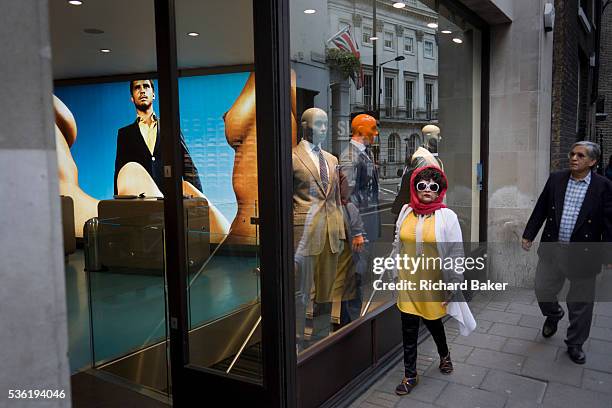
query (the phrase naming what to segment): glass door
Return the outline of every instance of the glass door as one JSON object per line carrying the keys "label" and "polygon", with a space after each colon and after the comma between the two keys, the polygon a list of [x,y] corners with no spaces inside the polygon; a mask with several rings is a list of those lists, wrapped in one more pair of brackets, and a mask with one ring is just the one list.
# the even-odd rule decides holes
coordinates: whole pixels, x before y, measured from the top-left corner
{"label": "glass door", "polygon": [[[275,145],[291,145],[291,138],[281,142],[282,125],[274,124],[274,119],[290,115],[290,111],[266,113],[274,99],[274,89],[283,85],[272,78],[270,46],[259,47],[265,55],[256,56],[257,43],[272,42],[269,10],[273,2],[242,0],[228,4],[222,1],[158,0],[156,4],[157,37],[159,61],[160,87],[166,85],[171,96],[169,104],[160,107],[169,118],[166,130],[174,136],[173,143],[165,145],[170,161],[164,163],[167,191],[172,191],[172,204],[166,206],[166,252],[167,256],[170,346],[173,402],[180,405],[190,400],[202,399],[202,389],[209,396],[216,394],[232,405],[246,403],[253,405],[278,406],[289,399],[286,383],[290,361],[284,362],[282,324],[284,285],[290,284],[286,268],[282,268],[282,233],[279,229],[279,186],[269,182],[280,174]],[[267,99],[260,109],[261,94]],[[263,28],[256,34],[254,27],[258,24]]]}

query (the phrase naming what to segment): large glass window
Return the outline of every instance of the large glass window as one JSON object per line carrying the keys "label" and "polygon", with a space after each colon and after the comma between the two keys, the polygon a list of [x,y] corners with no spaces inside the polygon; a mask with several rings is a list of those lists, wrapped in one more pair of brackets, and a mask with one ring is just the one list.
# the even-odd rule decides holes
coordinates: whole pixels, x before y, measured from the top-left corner
{"label": "large glass window", "polygon": [[[54,90],[55,131],[64,224],[70,223],[72,228],[64,230],[68,241],[80,244],[66,246],[66,279],[68,314],[70,368],[75,377],[87,368],[120,384],[134,384],[162,395],[170,393],[170,381],[167,353],[169,324],[166,305],[166,268],[164,222],[165,191],[163,166],[166,159],[163,146],[169,135],[163,132],[160,105],[169,96],[158,88],[154,2],[146,0],[127,4],[91,2],[74,5],[64,1],[49,2]],[[194,181],[198,170],[187,159],[183,178]],[[82,388],[83,382],[75,381],[74,394],[90,392]]]}
{"label": "large glass window", "polygon": [[[396,195],[401,176],[409,171],[417,154],[448,169],[449,188],[446,200],[458,213],[466,241],[478,239],[478,193],[472,182],[479,162],[480,66],[480,32],[443,6],[444,1],[417,1],[406,10],[385,7],[388,3],[377,1],[376,22],[371,3],[348,9],[340,0],[329,0],[314,12],[304,13],[313,6],[303,0],[291,0],[291,66],[296,80],[297,100],[296,117],[299,137],[295,140],[292,154],[293,174],[293,209],[298,353],[367,315],[373,310],[393,303],[394,292],[374,290],[373,259],[390,254],[396,216],[388,208],[397,200],[400,206],[406,203],[408,195]],[[353,21],[352,29],[335,39],[338,21]],[[363,229],[352,224],[354,220],[362,220]],[[437,131],[422,131],[429,124]],[[309,99],[299,97],[307,93],[315,96]],[[396,34],[400,40],[400,46],[394,43]],[[368,70],[360,81],[365,66]],[[460,44],[452,38],[461,38]]]}
{"label": "large glass window", "polygon": [[201,187],[184,185],[186,200],[185,234],[188,263],[187,289],[189,320],[189,363],[194,366],[258,381],[262,381],[262,352],[260,299],[258,174],[255,87],[252,1],[240,0],[231,7],[221,1],[200,3],[184,0],[176,0],[178,67],[183,75],[179,80],[180,128],[194,163],[198,168]]}

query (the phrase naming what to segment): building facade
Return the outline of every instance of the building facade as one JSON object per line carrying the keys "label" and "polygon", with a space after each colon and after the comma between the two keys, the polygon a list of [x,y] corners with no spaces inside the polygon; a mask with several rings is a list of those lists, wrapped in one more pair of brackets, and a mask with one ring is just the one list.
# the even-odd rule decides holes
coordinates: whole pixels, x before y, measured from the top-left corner
{"label": "building facade", "polygon": [[612,154],[612,119],[609,117],[612,112],[612,9],[610,0],[602,2],[601,23],[599,58],[599,93],[598,106],[597,111],[600,115],[600,120],[597,119],[595,141],[602,145],[604,166],[608,165],[609,159]]}
{"label": "building facade", "polygon": [[554,52],[553,59],[553,102],[551,153],[551,170],[559,170],[566,167],[567,155],[572,144],[579,140],[590,140],[598,143],[596,131],[596,118],[599,71],[598,45],[601,29],[600,20],[601,0],[560,0],[555,2],[556,15]]}

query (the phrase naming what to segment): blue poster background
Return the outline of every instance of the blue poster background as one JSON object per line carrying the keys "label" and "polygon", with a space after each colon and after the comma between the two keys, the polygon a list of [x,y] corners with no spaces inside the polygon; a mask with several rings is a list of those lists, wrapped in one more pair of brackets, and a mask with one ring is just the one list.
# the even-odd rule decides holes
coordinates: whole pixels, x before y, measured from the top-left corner
{"label": "blue poster background", "polygon": [[[236,213],[236,201],[232,186],[234,151],[226,142],[223,114],[229,110],[241,91],[250,73],[237,73],[179,78],[179,99],[181,128],[194,163],[198,169],[204,193],[211,202],[218,206],[231,223]],[[136,117],[136,111],[130,99],[129,82],[106,83],[55,87],[54,92],[73,113],[77,126],[77,138],[70,150],[78,168],[79,184],[84,191],[97,199],[112,199],[117,130],[133,122]],[[153,109],[159,114],[158,100],[164,96],[157,94],[157,84],[155,80],[156,96]]]}

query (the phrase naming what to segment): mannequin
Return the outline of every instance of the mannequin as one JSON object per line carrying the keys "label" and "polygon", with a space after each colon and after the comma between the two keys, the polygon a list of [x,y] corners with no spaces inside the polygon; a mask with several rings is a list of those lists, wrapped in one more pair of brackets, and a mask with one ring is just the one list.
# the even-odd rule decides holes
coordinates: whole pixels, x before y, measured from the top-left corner
{"label": "mannequin", "polygon": [[423,143],[414,153],[411,158],[410,165],[406,167],[403,174],[399,191],[391,209],[392,214],[398,215],[404,205],[408,203],[410,198],[410,177],[415,169],[430,165],[436,166],[444,170],[442,161],[438,155],[439,144],[442,139],[440,133],[440,127],[430,124],[423,127],[421,131],[424,137]]}
{"label": "mannequin", "polygon": [[411,160],[410,171],[427,165],[434,165],[440,167],[443,171],[443,165],[438,156],[438,147],[441,140],[440,129],[437,125],[427,125],[422,128],[422,133],[424,137],[423,145],[418,148],[412,156]]}
{"label": "mannequin", "polygon": [[313,283],[315,295],[313,308],[315,317],[313,324],[313,336],[320,338],[327,336],[330,330],[331,304],[332,289],[336,273],[338,255],[342,250],[345,237],[337,169],[338,161],[333,155],[321,149],[321,145],[327,138],[328,121],[326,112],[317,108],[309,108],[303,114],[301,120],[304,138],[292,151],[293,175],[294,240],[296,272],[296,322],[298,350],[305,348],[304,333],[306,309],[309,302]]}
{"label": "mannequin", "polygon": [[[257,142],[256,115],[255,74],[251,73],[241,93],[232,106],[224,116],[226,142],[235,150],[235,155],[232,182],[237,204],[237,212],[231,226],[226,243],[252,245],[256,245],[256,225],[250,222],[258,213],[258,201]],[[295,118],[296,104],[296,73],[292,70],[291,77],[292,127],[292,146],[296,145],[297,125]]]}
{"label": "mannequin", "polygon": [[378,212],[379,175],[378,170],[371,153],[371,147],[379,133],[376,118],[366,114],[359,114],[351,122],[351,140],[340,156],[340,169],[344,180],[342,193],[347,231],[351,240],[351,246],[344,249],[340,256],[340,267],[338,271],[338,280],[344,280],[341,306],[340,321],[341,325],[345,325],[360,317],[362,305],[361,287],[370,261],[371,244],[380,237],[380,218]]}

